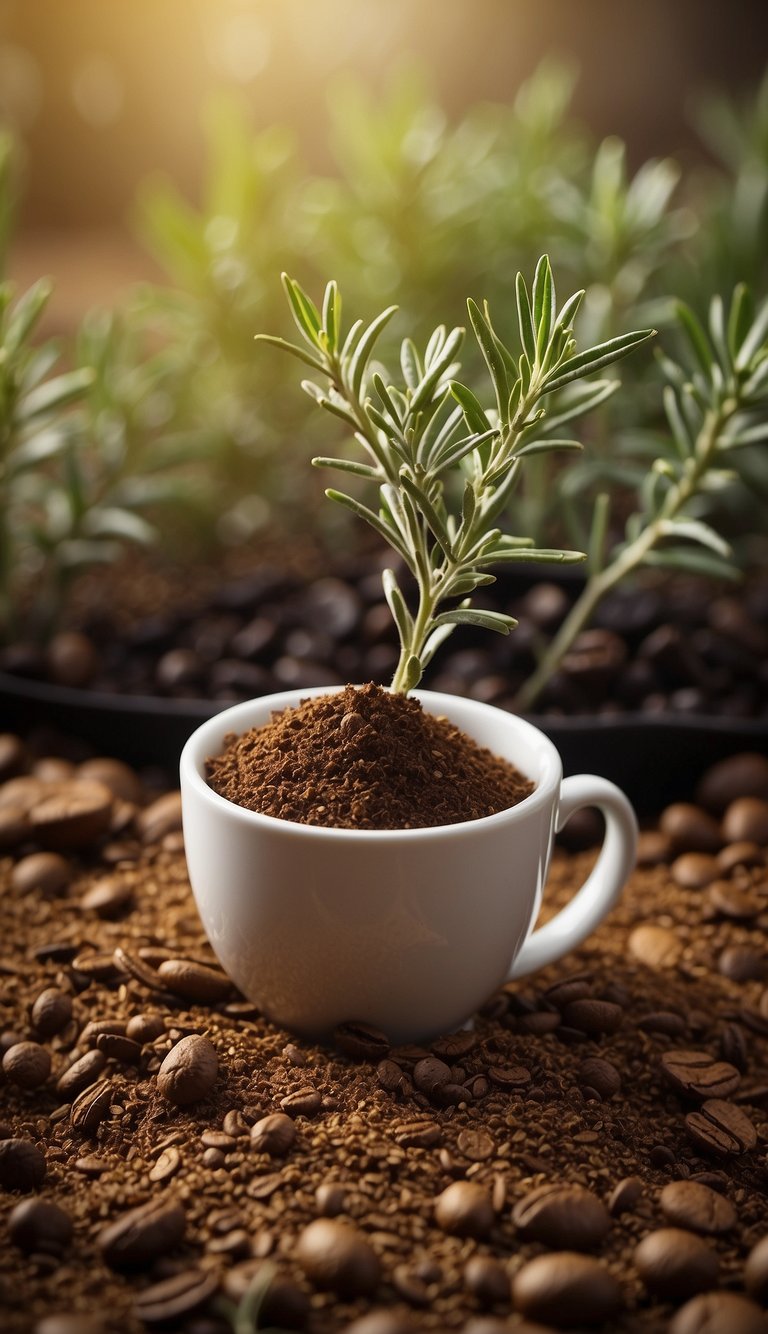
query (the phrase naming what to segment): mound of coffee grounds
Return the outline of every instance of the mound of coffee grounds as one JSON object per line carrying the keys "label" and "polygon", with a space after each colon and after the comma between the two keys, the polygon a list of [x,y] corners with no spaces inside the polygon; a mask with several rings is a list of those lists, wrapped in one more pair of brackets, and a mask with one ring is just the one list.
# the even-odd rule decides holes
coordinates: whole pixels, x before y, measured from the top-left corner
{"label": "mound of coffee grounds", "polygon": [[223,797],[245,808],[297,823],[355,829],[403,829],[452,824],[482,818],[518,804],[535,786],[508,763],[484,749],[443,718],[426,713],[416,699],[391,694],[372,683],[358,688],[348,684],[341,692],[302,701],[299,707],[274,714],[269,723],[239,736],[227,736],[225,754],[208,761],[209,785]]}

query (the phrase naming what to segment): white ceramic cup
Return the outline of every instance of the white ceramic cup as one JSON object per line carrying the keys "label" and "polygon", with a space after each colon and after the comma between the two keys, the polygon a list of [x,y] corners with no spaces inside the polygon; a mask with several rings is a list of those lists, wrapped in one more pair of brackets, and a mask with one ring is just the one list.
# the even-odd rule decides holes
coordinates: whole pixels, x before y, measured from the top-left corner
{"label": "white ceramic cup", "polygon": [[[563,778],[560,756],[548,737],[528,722],[486,704],[438,693],[414,692],[426,711],[444,716],[480,744],[514,764],[536,784],[534,792],[515,807],[484,818],[448,826],[392,831],[334,829],[289,822],[241,808],[215,793],[206,783],[206,759],[221,753],[227,733],[240,734],[269,720],[271,714],[330,691],[326,687],[275,694],[233,706],[202,724],[185,744],[180,765],[184,836],[190,878],[202,922],[222,966],[244,994],[273,1021],[299,1034],[322,1039],[343,1021],[362,1021],[383,1030],[397,1044],[456,1030],[504,980],[518,978],[563,956],[588,936],[616,902],[635,861],[637,824],[629,801],[613,783],[592,774]],[[555,834],[578,808],[599,807],[606,819],[605,839],[594,869],[572,900],[550,922],[534,931]]]}

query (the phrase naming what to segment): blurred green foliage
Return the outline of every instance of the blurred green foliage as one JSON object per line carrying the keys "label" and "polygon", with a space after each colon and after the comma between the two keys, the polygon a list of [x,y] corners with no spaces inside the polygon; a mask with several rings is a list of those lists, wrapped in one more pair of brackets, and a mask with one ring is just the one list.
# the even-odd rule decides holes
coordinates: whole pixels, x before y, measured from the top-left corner
{"label": "blurred green foliage", "polygon": [[[576,334],[590,343],[651,323],[665,333],[674,329],[675,298],[682,297],[700,317],[744,280],[760,299],[768,276],[768,78],[743,106],[710,96],[695,115],[708,165],[684,170],[670,159],[634,164],[615,136],[598,143],[571,113],[575,70],[547,60],[505,105],[477,105],[452,123],[418,71],[402,71],[382,97],[347,79],[329,88],[329,142],[334,168],[308,168],[293,135],[279,124],[255,130],[245,106],[222,94],[205,113],[206,149],[200,200],[193,204],[166,178],[146,181],[135,206],[138,231],[167,278],[135,289],[117,313],[90,316],[64,358],[70,372],[89,371],[75,403],[51,407],[51,417],[33,425],[17,415],[31,377],[44,384],[54,364],[53,347],[35,348],[35,319],[1,373],[17,386],[2,408],[3,470],[16,450],[53,431],[58,447],[18,474],[1,507],[5,611],[11,587],[49,571],[49,607],[81,564],[111,556],[123,543],[173,535],[237,544],[267,525],[327,527],[329,520],[306,462],[312,455],[344,452],[344,427],[293,392],[291,368],[273,350],[253,347],[257,331],[289,332],[278,274],[286,270],[311,287],[333,272],[354,307],[370,319],[386,300],[398,303],[412,338],[423,341],[436,323],[463,321],[467,295],[493,303],[502,335],[514,322],[516,276],[546,250],[565,286],[587,288]],[[595,494],[611,489],[617,531],[631,511],[664,427],[658,374],[640,357],[626,368],[623,393],[604,395],[584,421],[585,455],[573,463],[536,459],[515,502],[515,525],[549,544],[587,545]],[[768,485],[765,450],[743,450],[741,470],[749,487],[723,488],[701,505],[736,537],[761,526]],[[11,143],[0,137],[0,274],[11,232],[15,193]],[[397,318],[381,337],[381,355],[392,355],[402,335]],[[14,316],[12,294],[3,289],[3,337],[7,340]],[[462,372],[469,384],[483,372],[473,347]]]}

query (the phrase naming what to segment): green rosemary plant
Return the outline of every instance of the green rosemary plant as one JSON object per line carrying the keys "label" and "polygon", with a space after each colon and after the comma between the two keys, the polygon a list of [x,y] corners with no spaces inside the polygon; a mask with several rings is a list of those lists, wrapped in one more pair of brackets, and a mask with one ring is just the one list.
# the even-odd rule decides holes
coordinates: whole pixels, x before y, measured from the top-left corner
{"label": "green rosemary plant", "polygon": [[625,356],[654,331],[632,332],[577,353],[572,325],[584,293],[578,291],[558,309],[549,260],[540,259],[530,293],[521,273],[516,282],[519,346],[513,352],[495,332],[488,309],[468,302],[469,319],[488,371],[495,402],[486,410],[472,390],[455,379],[464,329],[437,327],[422,354],[408,337],[402,342],[398,382],[370,362],[377,339],[397,308],[388,306],[367,328],[358,319],[343,337],[338,284],[329,282],[320,311],[297,282],[284,274],[283,283],[304,346],[270,335],[258,336],[295,355],[327,383],[305,380],[302,387],[325,410],[343,420],[363,453],[363,460],[315,457],[314,465],[335,468],[374,484],[379,494],[376,510],[346,492],[329,489],[326,494],[367,521],[396,551],[416,582],[417,602],[412,611],[392,569],[383,572],[384,593],[399,631],[401,650],[391,689],[404,693],[415,687],[439,645],[458,624],[471,624],[507,634],[516,622],[509,615],[471,607],[473,591],[495,581],[489,567],[517,561],[570,562],[585,559],[579,551],[535,548],[532,538],[507,535],[495,523],[505,513],[527,459],[551,451],[581,448],[577,441],[551,433],[607,395],[603,382],[548,416],[550,395]]}
{"label": "green rosemary plant", "polygon": [[727,541],[698,515],[702,500],[711,492],[730,486],[737,477],[740,451],[768,439],[768,300],[756,314],[748,289],[738,286],[727,310],[719,296],[711,301],[707,327],[682,303],[677,309],[678,324],[688,349],[682,364],[660,353],[659,362],[665,381],[664,406],[669,432],[639,489],[638,506],[626,524],[624,540],[606,552],[610,504],[608,493],[599,494],[594,506],[586,586],[515,701],[520,711],[531,708],[575,639],[589,621],[603,596],[640,566],[660,566],[724,578],[738,577]]}

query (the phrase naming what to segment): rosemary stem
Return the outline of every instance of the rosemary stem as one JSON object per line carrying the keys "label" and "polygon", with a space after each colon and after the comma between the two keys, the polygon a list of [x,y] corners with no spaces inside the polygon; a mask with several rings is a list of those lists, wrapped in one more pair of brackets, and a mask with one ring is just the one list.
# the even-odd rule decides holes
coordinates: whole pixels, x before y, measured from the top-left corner
{"label": "rosemary stem", "polygon": [[589,621],[604,596],[639,566],[664,533],[664,521],[674,518],[697,491],[703,476],[712,463],[723,428],[736,409],[736,402],[728,401],[707,414],[696,444],[693,467],[668,494],[659,517],[640,532],[636,539],[624,548],[611,564],[589,578],[582,592],[544,653],[536,668],[515,696],[513,702],[516,712],[526,712],[534,705],[545,686],[556,671],[578,635]]}

